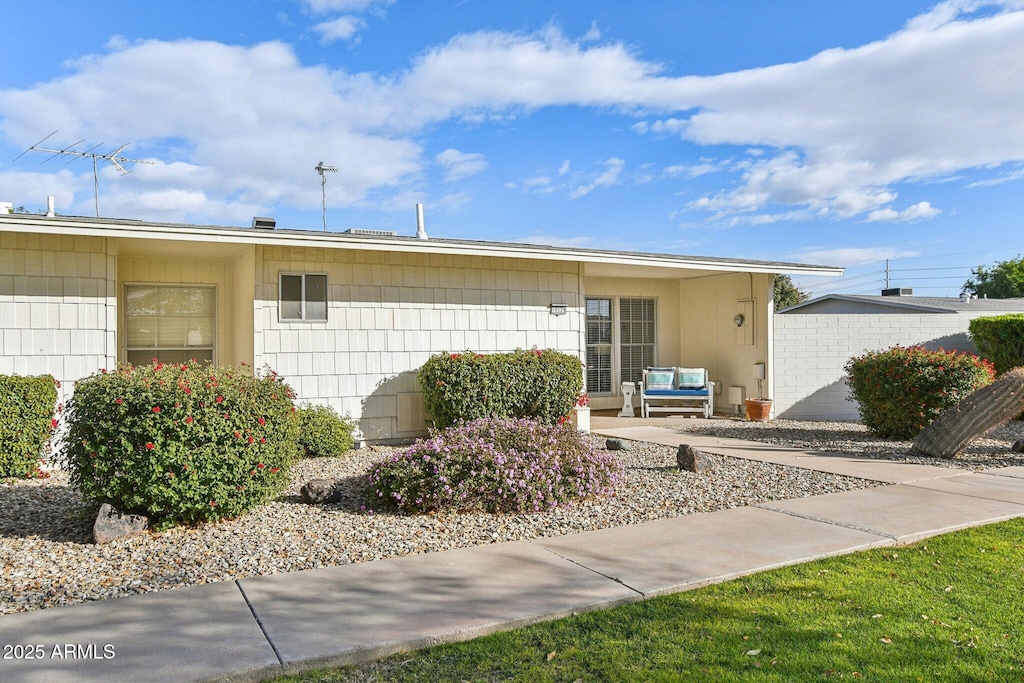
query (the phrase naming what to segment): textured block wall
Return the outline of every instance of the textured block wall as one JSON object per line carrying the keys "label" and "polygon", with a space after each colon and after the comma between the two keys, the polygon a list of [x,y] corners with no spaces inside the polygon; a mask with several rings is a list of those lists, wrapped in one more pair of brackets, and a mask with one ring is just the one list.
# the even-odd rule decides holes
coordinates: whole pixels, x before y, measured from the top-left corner
{"label": "textured block wall", "polygon": [[849,359],[870,350],[882,350],[896,345],[909,346],[914,345],[974,352],[975,348],[967,334],[969,321],[976,316],[996,314],[989,312],[946,314],[784,314],[774,316],[775,400],[775,415],[782,418],[817,420],[859,420],[856,403],[847,400],[848,394],[843,367]]}
{"label": "textured block wall", "polygon": [[[254,356],[256,367],[265,364],[285,376],[302,399],[328,404],[357,418],[364,435],[370,439],[404,438],[412,435],[406,420],[400,420],[399,405],[408,401],[407,393],[419,392],[414,373],[433,353],[470,350],[486,353],[534,347],[556,349],[579,356],[581,348],[580,283],[578,265],[553,261],[272,247],[257,251]],[[328,322],[281,322],[278,318],[278,273],[328,273]],[[550,315],[550,303],[568,304],[569,313],[557,316]]]}
{"label": "textured block wall", "polygon": [[0,373],[26,375],[50,374],[62,382],[67,390],[73,381],[116,364],[116,263],[103,238],[42,236],[0,231]]}

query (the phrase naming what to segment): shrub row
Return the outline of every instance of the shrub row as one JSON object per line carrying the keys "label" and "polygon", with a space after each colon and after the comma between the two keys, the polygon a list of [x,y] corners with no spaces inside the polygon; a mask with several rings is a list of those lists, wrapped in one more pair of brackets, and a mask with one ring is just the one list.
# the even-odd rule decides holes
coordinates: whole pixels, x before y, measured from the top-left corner
{"label": "shrub row", "polygon": [[969,321],[969,332],[981,355],[993,362],[996,372],[1000,374],[1015,367],[1024,366],[1024,314],[1006,314],[1008,315],[979,317]]}
{"label": "shrub row", "polygon": [[588,445],[577,430],[568,425],[547,425],[526,419],[498,419],[486,418],[461,424],[433,434],[400,454],[396,454],[374,466],[369,474],[370,497],[385,506],[413,512],[442,510],[504,512],[531,512],[551,508],[577,499],[612,494],[624,471],[621,462],[612,455]]}
{"label": "shrub row", "polygon": [[49,375],[30,377],[0,375],[0,477],[16,477],[21,478],[39,475],[40,462],[46,455],[52,431],[56,426],[57,382]]}
{"label": "shrub row", "polygon": [[551,425],[572,413],[583,386],[582,365],[578,357],[552,350],[520,350],[486,355],[469,352],[461,353],[445,353],[431,357],[419,370],[418,379],[423,392],[426,411],[435,428],[444,428],[459,422],[486,417],[509,418],[529,417]]}
{"label": "shrub row", "polygon": [[274,374],[254,375],[244,368],[206,366],[193,362],[183,365],[120,366],[116,371],[99,373],[78,382],[68,408],[69,429],[66,448],[72,482],[89,502],[110,504],[123,511],[147,515],[159,526],[234,517],[280,493],[288,483],[288,470],[297,455],[298,424],[290,388]]}
{"label": "shrub row", "polygon": [[872,351],[852,359],[846,364],[847,382],[865,426],[880,435],[888,438],[911,439],[944,411],[972,392],[990,383],[995,375],[992,363],[971,354],[927,350],[920,347],[897,347],[881,351]]}

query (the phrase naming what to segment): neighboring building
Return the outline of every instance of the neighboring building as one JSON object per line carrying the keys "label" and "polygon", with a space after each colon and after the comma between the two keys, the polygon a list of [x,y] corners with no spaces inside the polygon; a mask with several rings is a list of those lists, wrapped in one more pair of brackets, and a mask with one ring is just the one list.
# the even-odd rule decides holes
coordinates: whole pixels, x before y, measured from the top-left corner
{"label": "neighboring building", "polygon": [[797,264],[409,237],[363,230],[344,233],[167,224],[123,220],[0,214],[0,373],[51,374],[67,384],[120,362],[177,361],[193,358],[271,368],[285,376],[301,400],[327,404],[354,417],[367,440],[408,439],[425,429],[415,371],[434,353],[469,349],[485,353],[525,348],[555,349],[577,355],[587,363],[587,385],[595,408],[621,408],[620,381],[638,381],[645,365],[704,366],[720,387],[749,385],[753,363],[768,363],[768,391],[772,386],[772,281],[775,273],[839,275],[840,269]]}
{"label": "neighboring building", "polygon": [[849,359],[870,350],[881,350],[898,345],[975,352],[975,347],[968,334],[969,321],[975,317],[1024,312],[1024,299],[984,299],[919,297],[900,293],[908,290],[888,290],[894,294],[881,296],[831,294],[779,311],[775,317],[774,338],[775,380],[775,416],[783,418],[813,420],[859,420],[856,403],[849,400],[844,366]]}

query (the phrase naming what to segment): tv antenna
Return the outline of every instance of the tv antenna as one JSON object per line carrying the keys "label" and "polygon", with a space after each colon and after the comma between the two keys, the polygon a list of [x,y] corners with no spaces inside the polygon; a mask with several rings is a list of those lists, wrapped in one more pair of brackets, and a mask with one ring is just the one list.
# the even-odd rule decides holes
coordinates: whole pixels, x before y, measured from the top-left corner
{"label": "tv antenna", "polygon": [[122,176],[131,172],[125,168],[125,163],[137,163],[150,164],[154,162],[127,158],[118,155],[131,143],[126,143],[108,153],[101,153],[93,151],[105,143],[100,143],[84,151],[79,151],[72,149],[82,143],[84,139],[78,141],[62,149],[50,149],[39,146],[59,131],[55,130],[14,159],[16,161],[29,151],[45,152],[53,155],[40,163],[45,163],[58,156],[69,157],[66,165],[71,163],[81,158],[91,158],[92,162],[94,179],[94,200],[96,217],[100,216],[99,210],[98,197],[99,188],[98,179],[97,160],[105,160],[115,167]]}
{"label": "tv antenna", "polygon": [[315,168],[321,179],[322,197],[323,230],[327,232],[326,211],[326,173],[331,173],[338,172],[338,168],[331,166],[326,166],[321,160]]}

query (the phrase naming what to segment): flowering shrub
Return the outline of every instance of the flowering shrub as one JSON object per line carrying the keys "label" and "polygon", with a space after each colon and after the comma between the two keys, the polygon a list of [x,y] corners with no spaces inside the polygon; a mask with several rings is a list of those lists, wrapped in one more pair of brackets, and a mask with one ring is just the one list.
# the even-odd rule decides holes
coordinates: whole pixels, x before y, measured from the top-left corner
{"label": "flowering shrub", "polygon": [[288,483],[288,469],[297,455],[298,419],[293,415],[292,390],[273,373],[254,377],[246,368],[214,367],[193,362],[183,365],[122,366],[112,372],[102,372],[77,382],[68,410],[69,431],[66,448],[72,483],[82,492],[84,498],[97,504],[106,502],[123,511],[147,515],[159,526],[234,517],[280,493]]}
{"label": "flowering shrub", "polygon": [[410,512],[424,512],[443,509],[500,512],[532,512],[555,507],[573,500],[594,496],[611,496],[624,471],[623,464],[612,455],[586,444],[577,430],[567,426],[544,425],[527,419],[481,419],[433,433],[430,438],[418,442],[403,453],[394,455],[374,466],[369,472],[369,489],[373,500]]}
{"label": "flowering shrub", "polygon": [[297,410],[300,427],[298,442],[302,452],[306,457],[339,456],[353,448],[353,433],[355,425],[351,419],[340,417],[331,407],[319,405],[304,405]]}
{"label": "flowering shrub", "polygon": [[873,351],[852,359],[844,366],[848,374],[847,382],[865,425],[882,437],[906,439],[912,438],[947,409],[974,391],[990,383],[994,376],[994,369],[991,363],[972,354],[960,354],[942,350],[932,351],[919,347],[897,347],[882,351]]}
{"label": "flowering shrub", "polygon": [[419,370],[418,379],[423,391],[425,408],[435,427],[444,428],[461,421],[489,417],[529,417],[548,424],[553,424],[571,415],[583,385],[582,364],[575,356],[552,350],[520,350],[512,352],[485,355],[473,353],[444,353],[431,357]]}
{"label": "flowering shrub", "polygon": [[998,373],[1002,373],[1015,367],[1024,366],[1024,314],[1009,314],[1005,315],[980,317],[970,321],[969,326],[970,335],[982,355],[992,361]]}
{"label": "flowering shrub", "polygon": [[56,380],[50,375],[28,377],[0,375],[0,477],[13,477],[24,478],[42,475],[39,466],[47,452],[51,435],[57,424],[55,410],[57,401]]}

